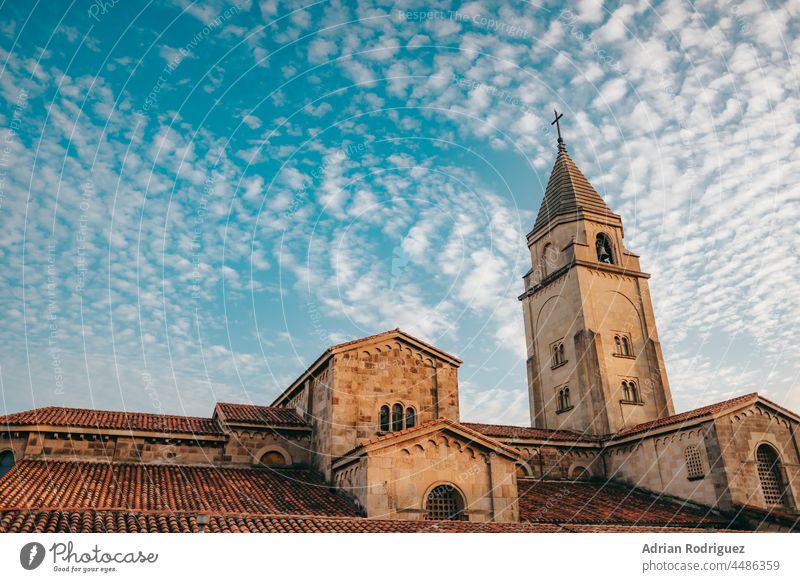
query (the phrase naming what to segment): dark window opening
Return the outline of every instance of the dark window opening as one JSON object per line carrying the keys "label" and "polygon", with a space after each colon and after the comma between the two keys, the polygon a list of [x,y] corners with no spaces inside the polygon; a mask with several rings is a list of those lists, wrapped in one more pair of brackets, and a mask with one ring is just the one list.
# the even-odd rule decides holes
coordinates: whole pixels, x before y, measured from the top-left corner
{"label": "dark window opening", "polygon": [[410,407],[406,409],[406,415],[405,428],[413,428],[415,425],[415,412],[413,408]]}
{"label": "dark window opening", "polygon": [[0,476],[2,476],[6,473],[12,468],[15,463],[15,459],[13,451],[4,451],[0,453]]}
{"label": "dark window opening", "polygon": [[562,411],[571,408],[570,389],[566,387],[560,390],[558,394],[558,411]]}
{"label": "dark window opening", "polygon": [[609,264],[614,264],[614,261],[611,243],[606,235],[601,233],[596,236],[596,247],[598,262]]}
{"label": "dark window opening", "polygon": [[403,406],[399,403],[394,405],[392,411],[392,431],[399,431],[403,429]]}
{"label": "dark window opening", "polygon": [[565,354],[565,350],[563,342],[561,342],[553,346],[552,351],[552,367],[560,366],[566,362]]}
{"label": "dark window opening", "polygon": [[385,405],[380,408],[380,432],[389,432],[390,428],[390,411],[389,406]]}

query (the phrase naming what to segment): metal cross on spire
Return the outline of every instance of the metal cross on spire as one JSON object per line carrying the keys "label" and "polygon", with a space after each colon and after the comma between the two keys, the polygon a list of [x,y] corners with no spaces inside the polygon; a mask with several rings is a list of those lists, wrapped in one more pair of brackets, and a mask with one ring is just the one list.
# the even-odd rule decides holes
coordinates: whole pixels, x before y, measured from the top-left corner
{"label": "metal cross on spire", "polygon": [[558,146],[560,151],[565,149],[564,141],[561,135],[560,126],[560,120],[563,116],[563,113],[560,114],[554,109],[555,118],[551,125],[556,125],[557,129],[558,139]]}

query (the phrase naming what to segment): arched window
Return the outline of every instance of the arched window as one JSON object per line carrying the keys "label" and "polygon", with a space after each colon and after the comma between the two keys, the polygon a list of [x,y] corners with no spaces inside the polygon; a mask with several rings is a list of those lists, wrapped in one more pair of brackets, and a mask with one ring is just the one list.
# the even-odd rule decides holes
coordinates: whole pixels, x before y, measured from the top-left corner
{"label": "arched window", "polygon": [[564,342],[558,342],[552,346],[552,363],[551,367],[556,367],[561,365],[566,362],[565,353]]}
{"label": "arched window", "polygon": [[640,397],[636,383],[630,380],[629,385],[629,390],[631,398],[631,401],[636,402],[641,402]]}
{"label": "arched window", "polygon": [[406,429],[415,427],[416,418],[415,411],[412,407],[408,407],[406,410],[405,427]]}
{"label": "arched window", "polygon": [[403,418],[404,410],[402,404],[397,403],[393,405],[392,414],[392,431],[401,431],[403,428]]}
{"label": "arched window", "polygon": [[0,476],[2,476],[10,470],[13,466],[15,462],[14,452],[7,450],[0,452]]}
{"label": "arched window", "polygon": [[623,400],[628,401],[632,401],[632,396],[631,392],[630,387],[627,381],[622,381]]}
{"label": "arched window", "polygon": [[627,337],[623,336],[621,338],[621,355],[628,356],[632,355],[629,340]]}
{"label": "arched window", "polygon": [[603,263],[614,264],[612,246],[607,236],[603,233],[599,233],[596,238],[596,249],[598,261]]}
{"label": "arched window", "polygon": [[565,387],[559,390],[558,397],[558,411],[563,411],[568,409],[571,407],[570,392],[568,387]]}
{"label": "arched window", "polygon": [[622,354],[622,347],[621,338],[618,334],[614,337],[615,347],[615,354],[620,355]]}
{"label": "arched window", "polygon": [[587,468],[579,465],[571,469],[569,477],[573,479],[584,479],[590,477],[590,474]]}
{"label": "arched window", "polygon": [[426,502],[426,520],[466,520],[467,518],[464,512],[464,502],[462,496],[454,486],[449,484],[443,484],[436,487],[428,494]]}
{"label": "arched window", "polygon": [[700,452],[697,446],[691,445],[686,447],[684,454],[688,480],[702,479],[705,475]]}
{"label": "arched window", "polygon": [[786,505],[786,492],[783,478],[781,465],[779,457],[775,449],[768,445],[762,444],[757,449],[756,456],[758,472],[765,503],[769,506],[782,505]]}
{"label": "arched window", "polygon": [[380,432],[389,432],[390,428],[390,410],[388,405],[383,405],[380,410]]}
{"label": "arched window", "polygon": [[261,465],[270,466],[284,466],[288,464],[285,457],[281,452],[277,451],[268,451],[261,457],[260,462]]}

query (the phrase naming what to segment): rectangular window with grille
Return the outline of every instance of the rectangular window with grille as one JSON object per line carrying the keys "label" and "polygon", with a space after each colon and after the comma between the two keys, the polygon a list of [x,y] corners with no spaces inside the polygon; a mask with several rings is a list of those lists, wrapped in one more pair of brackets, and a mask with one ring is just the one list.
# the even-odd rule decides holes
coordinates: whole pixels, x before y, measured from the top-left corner
{"label": "rectangular window with grille", "polygon": [[685,451],[685,461],[688,477],[689,480],[702,479],[705,475],[700,452],[696,446],[688,446]]}

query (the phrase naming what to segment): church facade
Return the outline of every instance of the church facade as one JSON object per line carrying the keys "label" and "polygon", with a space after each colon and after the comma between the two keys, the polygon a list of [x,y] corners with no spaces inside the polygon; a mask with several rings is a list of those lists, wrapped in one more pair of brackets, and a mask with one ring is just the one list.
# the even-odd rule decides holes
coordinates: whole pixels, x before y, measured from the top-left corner
{"label": "church facade", "polygon": [[532,261],[520,296],[528,350],[527,367],[531,425],[523,427],[462,422],[459,411],[458,358],[398,329],[330,347],[269,405],[218,403],[210,417],[202,418],[50,407],[0,416],[0,531],[622,531],[694,529],[754,529],[788,531],[799,529],[800,457],[798,415],[754,393],[675,414],[649,292],[649,275],[641,271],[638,256],[625,247],[623,225],[575,165],[559,137],[558,152],[537,219],[527,239]]}

